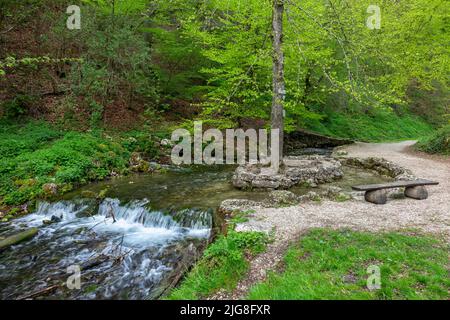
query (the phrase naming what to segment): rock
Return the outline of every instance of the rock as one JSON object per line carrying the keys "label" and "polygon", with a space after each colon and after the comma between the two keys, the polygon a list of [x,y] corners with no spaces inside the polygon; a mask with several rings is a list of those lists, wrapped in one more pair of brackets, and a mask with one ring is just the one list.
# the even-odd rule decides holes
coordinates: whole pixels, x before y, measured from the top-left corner
{"label": "rock", "polygon": [[111,177],[118,177],[119,175],[120,174],[114,171],[111,171],[110,174]]}
{"label": "rock", "polygon": [[272,180],[272,177],[257,176],[251,183],[252,188],[269,189],[276,189],[280,187],[280,182],[276,180]]}
{"label": "rock", "polygon": [[419,200],[423,200],[428,198],[428,192],[425,186],[416,186],[414,187],[409,187],[405,189],[405,196],[411,198]]}
{"label": "rock", "polygon": [[38,228],[32,228],[30,229],[25,231],[6,238],[0,241],[0,250],[6,249],[7,248],[13,245],[15,245],[24,241],[29,240],[35,236],[38,232]]}
{"label": "rock", "polygon": [[244,165],[237,168],[232,179],[233,185],[237,188],[282,189],[287,189],[301,183],[307,183],[311,185],[315,185],[323,183],[330,182],[343,176],[342,167],[340,162],[332,158],[321,156],[294,156],[284,158],[283,165],[278,172],[273,172],[270,168],[264,167],[259,164],[251,165]]}
{"label": "rock", "polygon": [[328,197],[333,198],[340,194],[342,192],[342,188],[334,186],[330,186],[324,189],[326,190],[323,191],[323,195]]}
{"label": "rock", "polygon": [[293,193],[289,191],[281,190],[277,190],[270,192],[269,196],[266,202],[268,202],[268,205],[275,206],[288,206],[295,205],[299,203],[299,197]]}
{"label": "rock", "polygon": [[251,184],[248,182],[244,180],[239,178],[240,177],[234,177],[233,175],[232,182],[233,186],[239,189],[249,189],[251,188]]}
{"label": "rock", "polygon": [[50,225],[56,223],[58,223],[62,221],[62,216],[60,217],[53,215],[52,216],[50,220],[43,220],[43,224],[46,225]]}
{"label": "rock", "polygon": [[367,191],[365,194],[365,200],[372,203],[377,204],[386,204],[387,202],[387,194],[386,190],[377,190],[373,191]]}
{"label": "rock", "polygon": [[251,208],[258,207],[262,207],[265,205],[261,202],[259,202],[243,199],[230,199],[223,201],[219,207],[219,213],[224,214],[226,215],[231,214],[236,211],[244,211]]}
{"label": "rock", "polygon": [[54,223],[58,223],[62,221],[62,216],[60,217],[53,215],[52,214],[51,221]]}
{"label": "rock", "polygon": [[304,195],[299,197],[299,200],[303,202],[304,201],[315,201],[317,202],[321,201],[321,198],[319,194],[313,191],[311,191]]}
{"label": "rock", "polygon": [[172,141],[171,141],[167,139],[162,139],[160,142],[161,145],[165,147],[172,147],[173,145]]}
{"label": "rock", "polygon": [[54,183],[47,183],[42,186],[42,188],[44,195],[48,197],[55,196],[58,194],[58,186]]}
{"label": "rock", "polygon": [[396,180],[402,180],[409,181],[417,179],[410,170],[409,170],[382,158],[375,158],[370,158],[363,159],[359,158],[349,158],[339,159],[342,165],[352,166],[369,170],[375,170],[378,174],[390,177]]}

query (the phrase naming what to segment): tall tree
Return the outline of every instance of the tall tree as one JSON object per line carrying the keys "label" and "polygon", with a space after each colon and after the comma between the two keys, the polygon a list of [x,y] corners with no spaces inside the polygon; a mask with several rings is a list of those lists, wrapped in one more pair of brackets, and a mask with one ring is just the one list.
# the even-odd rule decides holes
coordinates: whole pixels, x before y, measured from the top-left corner
{"label": "tall tree", "polygon": [[286,92],[285,90],[284,71],[284,55],[282,46],[283,42],[283,26],[284,4],[284,0],[273,0],[273,27],[272,25],[273,33],[273,94],[271,118],[271,124],[272,130],[278,129],[280,134],[279,141],[279,153],[281,162],[283,158],[284,123],[284,113],[283,104]]}

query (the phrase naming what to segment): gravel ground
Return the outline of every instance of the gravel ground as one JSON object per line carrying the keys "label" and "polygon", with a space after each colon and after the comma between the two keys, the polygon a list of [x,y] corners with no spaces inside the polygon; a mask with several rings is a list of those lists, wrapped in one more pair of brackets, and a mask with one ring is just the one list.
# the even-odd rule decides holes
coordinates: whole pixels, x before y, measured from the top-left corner
{"label": "gravel ground", "polygon": [[348,152],[348,156],[365,158],[370,157],[381,157],[400,165],[411,170],[419,178],[439,181],[440,185],[427,187],[430,198],[420,201],[406,198],[402,199],[389,199],[386,205],[379,206],[365,202],[363,198],[345,202],[324,201],[320,203],[307,203],[297,206],[282,208],[256,208],[254,226],[251,221],[238,227],[242,230],[252,230],[257,225],[263,224],[273,226],[275,233],[275,242],[269,246],[267,251],[254,259],[251,263],[250,270],[246,277],[239,283],[235,291],[231,293],[221,292],[214,295],[211,299],[239,299],[244,297],[252,285],[265,279],[267,270],[276,270],[279,266],[284,253],[289,244],[311,228],[321,228],[325,227],[335,229],[346,228],[372,232],[416,229],[422,232],[441,236],[450,241],[450,158],[431,156],[411,151],[414,140],[405,142],[376,144],[360,143],[339,148]]}

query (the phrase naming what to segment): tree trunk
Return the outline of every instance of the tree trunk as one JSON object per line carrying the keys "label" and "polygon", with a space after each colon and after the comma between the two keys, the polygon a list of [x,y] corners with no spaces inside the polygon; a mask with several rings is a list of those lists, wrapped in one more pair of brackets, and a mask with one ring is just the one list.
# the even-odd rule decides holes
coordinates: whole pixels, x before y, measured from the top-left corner
{"label": "tree trunk", "polygon": [[273,97],[271,119],[271,125],[272,129],[279,129],[280,134],[279,145],[279,150],[280,162],[282,162],[283,156],[284,126],[284,113],[283,104],[285,97],[284,66],[284,56],[282,48],[283,38],[283,24],[284,4],[284,0],[273,0],[273,76]]}

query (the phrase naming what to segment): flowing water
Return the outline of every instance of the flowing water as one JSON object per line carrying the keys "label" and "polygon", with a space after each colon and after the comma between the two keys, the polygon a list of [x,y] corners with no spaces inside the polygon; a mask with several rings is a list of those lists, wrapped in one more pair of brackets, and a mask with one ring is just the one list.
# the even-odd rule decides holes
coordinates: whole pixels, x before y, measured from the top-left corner
{"label": "flowing water", "polygon": [[[123,206],[118,199],[106,199],[99,204],[94,200],[85,200],[63,201],[51,204],[42,202],[35,213],[16,220],[2,228],[2,234],[14,233],[32,227],[39,227],[39,233],[33,240],[16,246],[3,252],[0,259],[0,286],[1,298],[16,298],[51,287],[67,280],[71,274],[66,271],[72,266],[79,267],[82,273],[82,290],[70,290],[64,285],[45,297],[88,299],[104,298],[123,299],[140,299],[157,297],[167,285],[168,280],[174,277],[179,270],[177,264],[184,259],[186,254],[196,255],[198,249],[204,246],[210,235],[212,224],[212,212],[197,210],[184,210],[166,213],[151,210],[146,207],[148,201],[133,201]],[[56,222],[48,225],[42,221],[52,221]]]}
{"label": "flowing water", "polygon": [[[91,299],[154,299],[159,297],[178,280],[187,267],[194,262],[209,241],[216,220],[214,210],[224,199],[241,198],[260,200],[267,196],[267,192],[248,192],[234,189],[230,182],[234,167],[195,167],[150,175],[138,175],[114,179],[89,185],[65,196],[61,201],[54,203],[41,202],[34,213],[0,225],[0,238],[34,227],[39,228],[39,232],[33,239],[0,252],[0,298]],[[348,191],[352,184],[379,182],[385,181],[375,174],[361,170],[346,168],[344,180],[333,183]],[[73,271],[81,269],[81,288],[68,288],[67,281],[73,285]],[[106,191],[107,198],[99,202],[91,196],[102,191]],[[299,194],[309,191],[300,187],[292,190]]]}

